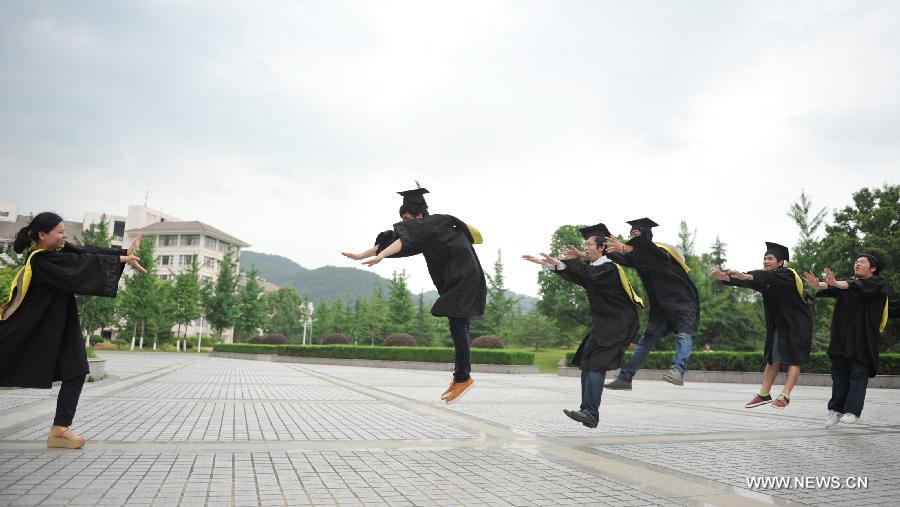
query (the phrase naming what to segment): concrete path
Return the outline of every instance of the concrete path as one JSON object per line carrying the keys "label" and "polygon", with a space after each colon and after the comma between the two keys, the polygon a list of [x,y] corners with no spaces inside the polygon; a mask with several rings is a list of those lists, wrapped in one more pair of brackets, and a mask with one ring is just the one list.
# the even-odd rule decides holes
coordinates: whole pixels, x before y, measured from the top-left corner
{"label": "concrete path", "polygon": [[[828,388],[797,387],[788,410],[742,408],[758,386],[735,384],[689,384],[681,388],[657,381],[635,381],[633,392],[605,391],[600,426],[593,431],[563,416],[562,408],[577,408],[580,401],[579,379],[545,375],[477,374],[475,387],[458,403],[447,407],[438,398],[451,379],[445,372],[273,363],[209,357],[197,354],[105,353],[111,378],[86,385],[73,428],[90,440],[83,451],[47,450],[45,441],[55,404],[55,390],[0,389],[0,505],[613,505],[620,506],[671,505],[898,504],[900,485],[900,397],[894,390],[870,390],[861,423],[823,429]],[[781,486],[748,484],[756,478],[786,478]]]}

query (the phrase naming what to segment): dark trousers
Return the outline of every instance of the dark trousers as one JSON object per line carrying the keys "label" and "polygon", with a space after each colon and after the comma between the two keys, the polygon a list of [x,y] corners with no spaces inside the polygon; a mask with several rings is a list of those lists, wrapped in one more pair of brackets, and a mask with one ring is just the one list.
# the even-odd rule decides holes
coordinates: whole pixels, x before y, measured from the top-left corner
{"label": "dark trousers", "polygon": [[84,383],[86,374],[78,377],[66,380],[62,382],[58,395],[56,412],[53,424],[57,426],[69,427],[73,421],[80,396]]}
{"label": "dark trousers", "polygon": [[841,413],[849,413],[859,417],[863,408],[869,376],[869,365],[855,359],[842,357],[832,357],[832,396],[828,404],[828,409]]}
{"label": "dark trousers", "polygon": [[462,318],[448,317],[451,336],[453,340],[455,352],[454,382],[464,382],[470,378],[471,366],[471,354],[470,350],[471,338],[469,331],[469,318]]}
{"label": "dark trousers", "polygon": [[582,402],[580,408],[591,415],[595,422],[599,421],[599,407],[601,400],[606,373],[606,371],[592,371],[582,370],[581,377]]}

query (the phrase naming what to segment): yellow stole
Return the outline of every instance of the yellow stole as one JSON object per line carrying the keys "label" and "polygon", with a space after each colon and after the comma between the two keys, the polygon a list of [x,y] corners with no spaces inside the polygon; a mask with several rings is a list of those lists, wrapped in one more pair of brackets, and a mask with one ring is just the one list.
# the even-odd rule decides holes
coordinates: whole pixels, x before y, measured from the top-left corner
{"label": "yellow stole", "polygon": [[44,249],[35,249],[28,257],[24,266],[18,272],[11,285],[9,297],[7,302],[0,306],[0,321],[8,319],[18,308],[26,295],[32,277],[31,260],[37,253],[44,251]]}
{"label": "yellow stole", "polygon": [[684,260],[671,248],[669,246],[662,243],[656,243],[656,247],[657,246],[667,252],[684,270],[687,274],[691,271]]}
{"label": "yellow stole", "polygon": [[883,332],[885,330],[889,316],[889,304],[887,296],[885,302],[883,311],[882,318],[879,329],[879,332]]}
{"label": "yellow stole", "polygon": [[468,224],[466,224],[469,231],[473,239],[473,244],[483,244],[483,239],[480,231],[473,226]]}
{"label": "yellow stole", "polygon": [[623,268],[619,265],[615,264],[618,270],[619,275],[622,286],[625,291],[629,296],[633,303],[643,308],[645,307],[642,298],[637,295],[632,286],[629,279],[626,274]]}
{"label": "yellow stole", "polygon": [[792,268],[786,268],[793,274],[795,281],[796,289],[800,298],[805,300],[804,296],[803,283],[801,278],[797,272]]}

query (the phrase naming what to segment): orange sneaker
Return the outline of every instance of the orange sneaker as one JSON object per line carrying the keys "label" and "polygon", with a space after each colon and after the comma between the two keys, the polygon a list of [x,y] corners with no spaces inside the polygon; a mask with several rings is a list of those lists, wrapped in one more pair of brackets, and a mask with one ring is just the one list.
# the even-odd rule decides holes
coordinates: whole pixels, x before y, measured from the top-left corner
{"label": "orange sneaker", "polygon": [[454,382],[450,387],[449,393],[444,398],[445,404],[451,404],[459,400],[466,391],[474,384],[474,380],[470,377],[469,379],[463,382]]}
{"label": "orange sneaker", "polygon": [[452,390],[455,383],[455,381],[451,374],[451,381],[448,387],[441,395],[441,400],[445,400]]}

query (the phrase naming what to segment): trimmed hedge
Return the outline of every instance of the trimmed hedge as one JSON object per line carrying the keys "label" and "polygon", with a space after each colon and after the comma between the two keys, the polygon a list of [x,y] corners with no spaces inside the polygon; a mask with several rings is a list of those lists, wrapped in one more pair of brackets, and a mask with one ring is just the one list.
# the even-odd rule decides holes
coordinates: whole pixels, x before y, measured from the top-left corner
{"label": "trimmed hedge", "polygon": [[[262,335],[254,336],[249,338],[247,342],[251,344],[287,344],[290,342],[286,336],[279,334],[264,334]],[[193,342],[196,344],[196,341]]]}
{"label": "trimmed hedge", "polygon": [[[214,352],[261,354],[272,354],[302,357],[404,361],[450,363],[454,362],[454,349],[443,347],[401,347],[397,346],[379,347],[344,345],[276,345],[230,344],[219,343],[214,346]],[[520,365],[534,365],[534,352],[477,349],[471,351],[472,363],[481,364]]]}
{"label": "trimmed hedge", "polygon": [[399,346],[408,347],[417,347],[417,342],[416,338],[408,334],[402,333],[388,335],[383,341],[383,346],[388,346],[395,347]]}
{"label": "trimmed hedge", "polygon": [[[761,351],[755,352],[710,352],[694,351],[688,362],[688,370],[711,371],[762,372],[765,367],[765,360]],[[670,368],[675,351],[652,351],[648,356],[642,368],[649,369],[666,370]],[[802,368],[802,372],[831,374],[831,361],[825,352],[811,353],[809,362]],[[900,354],[894,353],[880,355],[879,375],[900,375]],[[569,351],[566,355],[566,364],[570,366],[574,353]],[[625,355],[626,362],[630,359],[632,352],[628,351]]]}

